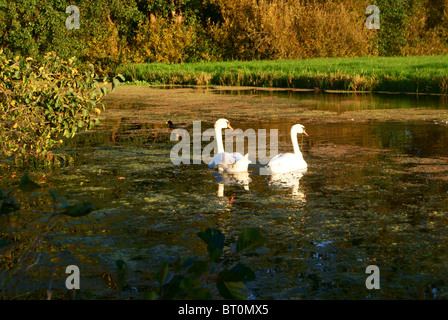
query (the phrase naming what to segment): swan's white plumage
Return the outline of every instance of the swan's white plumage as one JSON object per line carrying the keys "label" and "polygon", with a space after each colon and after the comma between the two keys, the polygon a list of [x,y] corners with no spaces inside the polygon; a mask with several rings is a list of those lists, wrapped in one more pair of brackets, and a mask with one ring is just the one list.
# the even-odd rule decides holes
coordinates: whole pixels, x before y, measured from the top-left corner
{"label": "swan's white plumage", "polygon": [[248,158],[249,155],[247,153],[244,157],[239,153],[232,153],[222,152],[215,155],[212,159],[209,164],[209,169],[218,169],[219,171],[232,172],[236,172],[247,171],[250,161]]}
{"label": "swan's white plumage", "polygon": [[225,119],[218,119],[215,124],[215,137],[217,144],[217,148],[218,152],[212,159],[209,164],[209,169],[216,169],[223,172],[243,172],[248,170],[248,166],[251,161],[249,159],[249,153],[244,156],[239,153],[231,153],[225,152],[222,139],[222,134],[221,130],[229,128],[233,129],[230,125],[229,121]]}
{"label": "swan's white plumage", "polygon": [[298,145],[297,138],[297,134],[300,133],[307,134],[304,129],[304,125],[297,124],[291,127],[291,138],[293,145],[294,153],[286,153],[280,154],[271,159],[267,165],[268,173],[271,174],[285,173],[300,170],[307,168],[307,164],[303,157]]}
{"label": "swan's white plumage", "polygon": [[268,169],[271,174],[284,173],[295,171],[307,168],[307,164],[302,155],[298,155],[291,153],[283,153],[285,154],[280,154],[273,158],[268,164]]}

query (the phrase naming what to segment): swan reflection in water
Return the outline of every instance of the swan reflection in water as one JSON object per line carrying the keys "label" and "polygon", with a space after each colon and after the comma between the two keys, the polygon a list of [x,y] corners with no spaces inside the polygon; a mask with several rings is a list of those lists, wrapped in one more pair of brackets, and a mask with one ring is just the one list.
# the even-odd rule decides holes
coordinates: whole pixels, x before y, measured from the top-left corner
{"label": "swan reflection in water", "polygon": [[278,187],[291,188],[291,194],[292,198],[298,200],[302,202],[306,202],[306,196],[304,192],[300,189],[299,182],[302,177],[306,173],[307,169],[304,169],[295,171],[284,173],[273,174],[268,177],[269,185],[271,186]]}
{"label": "swan reflection in water", "polygon": [[224,197],[224,190],[225,186],[242,186],[244,190],[249,191],[249,183],[252,182],[248,172],[237,172],[233,173],[221,172],[216,172],[212,174],[218,183],[218,187],[217,196],[220,197]]}

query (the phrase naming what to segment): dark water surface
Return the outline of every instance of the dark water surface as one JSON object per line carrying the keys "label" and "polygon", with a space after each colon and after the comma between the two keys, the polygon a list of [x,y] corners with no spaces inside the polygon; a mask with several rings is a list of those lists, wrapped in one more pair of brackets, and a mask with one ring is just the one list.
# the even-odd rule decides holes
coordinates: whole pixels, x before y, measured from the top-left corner
{"label": "dark water surface", "polygon": [[[270,184],[267,176],[257,174],[260,163],[249,166],[249,186],[220,183],[206,165],[173,165],[170,160],[170,150],[176,143],[169,140],[169,131],[164,124],[153,126],[123,122],[113,135],[106,128],[104,132],[81,134],[64,152],[75,155],[75,166],[62,168],[52,175],[49,185],[69,201],[83,199],[94,202],[96,209],[89,216],[66,220],[64,226],[48,234],[35,273],[21,282],[28,291],[46,288],[53,272],[59,273],[53,281],[53,288],[63,287],[64,275],[61,267],[75,264],[81,269],[81,288],[92,291],[97,298],[111,297],[114,291],[108,275],[116,273],[115,260],[126,260],[128,271],[129,296],[136,297],[145,289],[145,272],[154,271],[162,261],[172,262],[181,257],[205,254],[206,250],[196,233],[210,227],[217,227],[231,240],[247,227],[257,227],[267,239],[266,244],[254,253],[243,257],[243,261],[256,272],[256,280],[248,283],[251,299],[446,299],[448,295],[448,126],[427,122],[313,123],[305,124],[310,136],[299,140],[309,170],[300,177],[283,184]],[[234,128],[279,129],[279,152],[292,152],[289,130],[295,119],[266,120],[259,117],[231,122]],[[380,289],[368,290],[365,285],[368,265],[376,265],[380,271]],[[322,109],[331,110],[334,98],[322,99],[321,95],[303,94],[302,102],[311,104],[314,96]],[[369,109],[372,103],[384,103],[384,99],[366,95],[357,98],[357,105]],[[446,112],[447,107],[434,100],[431,105],[427,100],[424,106]],[[413,107],[419,103],[406,97],[399,108]],[[284,99],[300,99],[300,94],[296,93]],[[347,106],[354,98],[346,95]]]}

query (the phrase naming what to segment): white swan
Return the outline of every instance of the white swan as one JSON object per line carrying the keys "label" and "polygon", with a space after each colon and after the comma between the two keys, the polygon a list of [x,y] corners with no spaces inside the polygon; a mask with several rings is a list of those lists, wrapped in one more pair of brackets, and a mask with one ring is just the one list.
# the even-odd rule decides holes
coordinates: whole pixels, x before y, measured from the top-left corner
{"label": "white swan", "polygon": [[293,145],[294,153],[286,153],[280,154],[271,159],[267,165],[267,169],[269,174],[274,174],[290,172],[300,170],[307,168],[307,164],[303,157],[298,144],[297,137],[297,133],[305,134],[307,137],[308,135],[305,130],[303,125],[299,124],[291,126],[291,138]]}
{"label": "white swan", "polygon": [[217,145],[217,153],[212,159],[209,164],[209,169],[217,169],[220,171],[232,173],[233,172],[243,172],[248,170],[248,166],[251,161],[249,159],[249,153],[244,156],[237,152],[231,153],[225,152],[224,149],[222,137],[222,129],[234,129],[230,126],[230,122],[226,119],[220,119],[215,122],[214,129],[215,127],[215,137]]}

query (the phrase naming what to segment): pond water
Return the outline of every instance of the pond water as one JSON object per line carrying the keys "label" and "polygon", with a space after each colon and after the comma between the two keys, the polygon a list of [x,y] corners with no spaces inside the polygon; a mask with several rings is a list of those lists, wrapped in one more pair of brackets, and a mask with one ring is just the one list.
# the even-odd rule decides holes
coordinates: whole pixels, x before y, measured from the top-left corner
{"label": "pond water", "polygon": [[[298,139],[309,169],[286,183],[270,183],[269,177],[258,174],[261,163],[249,165],[249,182],[245,185],[222,180],[204,164],[174,165],[170,159],[170,150],[177,143],[172,141],[163,112],[164,103],[168,114],[192,125],[192,120],[201,120],[193,112],[182,115],[182,102],[158,103],[155,95],[149,103],[119,99],[105,101],[109,108],[101,130],[80,135],[68,143],[61,152],[75,156],[74,166],[60,168],[48,176],[47,185],[69,201],[80,200],[92,201],[97,209],[87,216],[65,220],[64,225],[51,232],[45,239],[39,262],[30,277],[21,281],[27,291],[47,288],[52,274],[56,273],[53,288],[64,287],[64,266],[77,265],[80,269],[83,289],[92,291],[96,298],[116,297],[106,275],[115,273],[117,259],[126,261],[128,268],[127,282],[132,289],[127,295],[138,298],[145,289],[145,273],[156,270],[161,261],[174,262],[178,257],[205,256],[206,249],[196,233],[210,227],[217,227],[231,240],[247,227],[257,228],[266,238],[266,244],[254,253],[243,256],[242,260],[256,272],[256,280],[247,283],[250,299],[444,299],[448,297],[448,126],[425,119],[398,121],[358,121],[349,117],[337,122],[303,115],[302,110],[324,110],[342,114],[348,111],[390,109],[405,113],[412,108],[423,108],[447,113],[448,107],[444,100],[434,97],[315,94],[300,92],[270,92],[251,90],[191,90],[190,94],[197,96],[205,95],[215,104],[204,103],[199,107],[208,116],[201,130],[213,127],[214,114],[227,117],[234,128],[278,129],[278,152],[293,152],[289,131],[296,122],[304,124],[309,136]],[[263,97],[280,99],[286,104],[278,116],[273,116],[280,107],[276,105],[247,117],[242,109],[215,111],[221,99],[249,99],[250,108],[255,109]],[[365,283],[368,265],[376,265],[380,271],[380,289],[367,290]],[[178,94],[177,89],[166,89],[170,96]],[[145,117],[137,115],[135,109],[145,113]]]}

